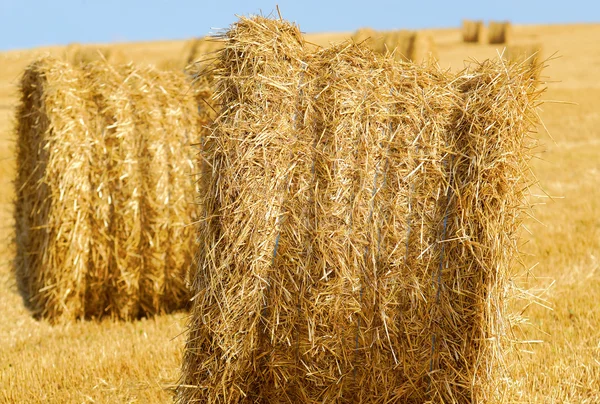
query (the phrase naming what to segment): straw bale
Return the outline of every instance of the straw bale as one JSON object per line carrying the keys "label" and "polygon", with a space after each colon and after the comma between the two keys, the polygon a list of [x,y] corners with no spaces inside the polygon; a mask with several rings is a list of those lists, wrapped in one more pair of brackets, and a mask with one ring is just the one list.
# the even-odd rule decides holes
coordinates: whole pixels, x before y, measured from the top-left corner
{"label": "straw bale", "polygon": [[[295,401],[313,402],[318,397],[324,401],[334,401],[339,398],[350,400],[360,397],[359,384],[368,382],[370,364],[366,352],[356,350],[355,344],[369,343],[364,331],[369,328],[373,290],[362,286],[368,282],[372,259],[377,251],[367,249],[377,238],[374,224],[379,218],[373,211],[373,193],[382,183],[390,133],[382,118],[386,116],[386,110],[379,101],[389,93],[384,72],[391,61],[383,63],[365,48],[352,44],[332,48],[307,57],[307,75],[311,83],[305,92],[311,96],[319,93],[319,101],[308,106],[307,115],[312,117],[306,132],[312,142],[314,174],[307,189],[311,189],[309,205],[295,210],[296,221],[310,223],[305,236],[308,256],[300,280],[303,289],[296,298],[298,308],[291,304],[287,310],[298,310],[298,324],[295,338],[296,356],[293,367],[301,371],[300,382],[284,384],[280,382],[281,388]],[[291,250],[297,240],[282,235],[280,245]],[[273,299],[271,305],[285,309],[285,302]],[[284,367],[284,362],[270,364],[274,370]],[[285,352],[286,346],[282,344],[272,350]],[[288,294],[299,294],[290,288]],[[295,260],[289,260],[288,265],[293,265]],[[274,380],[287,380],[281,376]]]}
{"label": "straw bale", "polygon": [[389,53],[393,54],[395,59],[401,61],[412,61],[419,63],[425,60],[437,58],[437,52],[435,43],[431,34],[423,32],[402,30],[396,31],[384,31],[380,32],[367,28],[361,28],[352,36],[352,40],[356,43],[365,43],[372,50],[383,55]]}
{"label": "straw bale", "polygon": [[506,21],[501,22],[495,21],[490,21],[488,28],[488,40],[489,44],[504,44],[509,42],[511,37],[512,31],[512,26],[510,22]]}
{"label": "straw bale", "polygon": [[437,60],[438,56],[437,47],[432,35],[428,33],[420,31],[416,31],[413,36],[412,41],[411,48],[409,54],[409,59],[416,63],[420,63],[424,61]]}
{"label": "straw bale", "polygon": [[104,61],[77,67],[51,59],[43,59],[28,67],[22,80],[22,101],[17,113],[18,131],[18,165],[16,214],[17,248],[16,272],[25,301],[36,315],[55,321],[108,316],[127,319],[184,308],[190,295],[184,280],[195,252],[195,234],[188,225],[196,220],[195,195],[198,191],[192,175],[198,168],[191,145],[200,141],[200,126],[207,123],[199,119],[196,91],[183,73],[163,72],[131,65],[113,66]]}
{"label": "straw bale", "polygon": [[113,64],[121,64],[129,62],[125,54],[121,50],[107,47],[87,46],[81,45],[77,43],[72,43],[67,45],[64,51],[63,58],[64,61],[73,65],[84,65],[93,62],[105,60]]}
{"label": "straw bale", "polygon": [[359,29],[352,35],[353,42],[360,43],[369,40],[374,40],[379,35],[378,31],[368,27],[364,27]]}
{"label": "straw bale", "polygon": [[193,38],[185,42],[183,47],[181,59],[183,60],[183,68],[200,60],[209,59],[213,57],[214,53],[221,49],[224,45],[215,37],[202,37],[200,38]]}
{"label": "straw bale", "polygon": [[196,152],[191,146],[199,142],[200,125],[206,124],[207,120],[198,120],[201,115],[197,109],[205,110],[205,106],[194,103],[197,88],[191,88],[188,83],[181,75],[153,70],[145,74],[132,70],[127,76],[130,98],[138,107],[132,119],[142,141],[139,160],[140,170],[146,178],[140,189],[142,243],[144,247],[144,269],[140,276],[140,302],[143,312],[154,314],[175,310],[184,306],[189,298],[186,285],[187,269],[191,266],[196,250],[181,247],[196,244],[194,228],[189,225],[196,219],[196,208],[193,197],[188,193],[197,191],[196,181],[192,175],[197,172]]}
{"label": "straw bale", "polygon": [[217,99],[222,108],[203,149],[204,162],[201,185],[204,190],[198,270],[194,280],[194,298],[177,402],[410,402],[494,402],[505,388],[502,357],[510,329],[505,312],[512,261],[516,255],[517,231],[527,186],[528,133],[534,129],[537,91],[520,65],[506,65],[503,61],[487,62],[455,75],[432,66],[408,64],[372,53],[363,43],[349,43],[310,53],[296,26],[255,16],[233,24],[216,67]]}
{"label": "straw bale", "polygon": [[503,55],[505,59],[511,63],[523,64],[530,69],[532,79],[539,82],[545,61],[544,62],[543,46],[539,43],[517,43],[508,45]]}
{"label": "straw bale", "polygon": [[477,43],[481,41],[482,31],[484,27],[483,21],[477,19],[476,21],[464,19],[462,22],[462,34],[463,42],[470,43]]}
{"label": "straw bale", "polygon": [[[131,125],[126,122],[132,110],[118,80],[111,80],[112,70],[103,71],[101,67],[96,65],[81,69],[85,80],[79,95],[94,103],[96,112],[89,127],[92,133],[86,142],[90,150],[90,167],[89,178],[91,189],[89,196],[91,203],[90,210],[84,214],[94,232],[90,241],[90,257],[83,288],[85,295],[83,317],[93,317],[105,307],[127,315],[127,308],[122,307],[121,299],[128,300],[127,290],[120,296],[115,285],[119,279],[114,272],[123,258],[115,247],[123,241],[119,236],[131,237],[130,243],[123,246],[122,252],[126,253],[139,244],[127,224],[136,223],[137,208],[133,205],[130,211],[126,205],[132,197],[133,188],[139,187],[137,175],[130,177],[135,169],[128,164],[120,165],[124,161],[136,161],[129,155],[136,152],[135,145],[129,144],[134,138]],[[139,271],[139,265],[133,259],[126,262],[132,274]],[[122,223],[121,211],[125,209],[125,213],[134,214],[130,223]],[[117,191],[119,182],[124,182],[125,188]],[[128,181],[119,181],[121,173]],[[119,227],[124,233],[118,233]],[[118,172],[123,169],[123,173]]]}

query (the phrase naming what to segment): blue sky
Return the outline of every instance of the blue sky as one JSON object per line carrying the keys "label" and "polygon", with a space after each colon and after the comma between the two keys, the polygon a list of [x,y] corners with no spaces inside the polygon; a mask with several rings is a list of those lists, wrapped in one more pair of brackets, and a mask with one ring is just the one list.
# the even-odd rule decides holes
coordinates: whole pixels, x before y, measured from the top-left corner
{"label": "blue sky", "polygon": [[481,19],[508,19],[515,23],[549,23],[600,22],[600,1],[512,0],[447,0],[443,1],[417,0],[386,1],[382,0],[340,1],[311,0],[297,1],[271,0],[240,1],[212,0],[208,1],[172,0],[0,0],[0,50],[18,49],[74,42],[95,43],[171,39],[180,39],[209,34],[213,28],[226,28],[236,20],[235,14],[244,15],[259,13],[268,14],[275,10],[275,5],[279,4],[283,17],[298,23],[304,32],[343,31],[352,31],[364,26],[369,26],[376,29],[447,27],[459,26],[462,18]]}

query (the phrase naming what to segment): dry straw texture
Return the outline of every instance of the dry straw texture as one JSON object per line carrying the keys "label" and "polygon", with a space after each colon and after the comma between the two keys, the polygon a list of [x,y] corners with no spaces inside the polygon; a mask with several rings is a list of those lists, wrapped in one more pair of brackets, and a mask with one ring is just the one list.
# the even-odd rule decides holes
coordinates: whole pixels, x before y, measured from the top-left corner
{"label": "dry straw texture", "polygon": [[183,308],[190,297],[185,277],[197,247],[194,231],[189,226],[196,218],[195,196],[197,189],[193,175],[197,170],[196,156],[191,145],[200,141],[200,121],[194,91],[184,75],[128,65],[116,67],[104,62],[77,67],[51,59],[42,59],[31,64],[24,73],[21,83],[21,103],[17,112],[18,153],[15,215],[17,248],[16,273],[22,294],[34,314],[55,321],[108,316],[127,319]]}
{"label": "dry straw texture", "polygon": [[488,42],[491,44],[504,44],[509,42],[511,37],[512,31],[512,27],[511,23],[507,21],[501,22],[494,21],[490,21],[488,29]]}
{"label": "dry straw texture", "polygon": [[362,28],[355,32],[351,39],[356,43],[360,43],[364,42],[369,48],[377,53],[384,55],[389,53],[393,54],[395,59],[401,61],[412,61],[416,63],[420,63],[427,60],[437,58],[437,52],[435,43],[431,34],[419,31],[408,31],[404,30],[396,31],[378,31],[368,28]]}
{"label": "dry straw texture", "polygon": [[471,20],[462,20],[462,34],[463,42],[470,43],[477,43],[481,41],[482,32],[484,27],[483,21],[479,20],[475,21]]}
{"label": "dry straw texture", "polygon": [[510,295],[511,266],[517,252],[517,236],[528,185],[529,132],[535,128],[538,93],[522,66],[489,61],[453,76],[432,66],[407,64],[374,54],[362,44],[349,43],[310,53],[297,27],[277,19],[243,18],[226,34],[226,45],[216,66],[217,97],[222,109],[205,144],[199,266],[194,283],[195,296],[177,399],[179,403],[284,402],[410,403],[499,402],[507,382],[503,360],[511,331],[504,302]]}

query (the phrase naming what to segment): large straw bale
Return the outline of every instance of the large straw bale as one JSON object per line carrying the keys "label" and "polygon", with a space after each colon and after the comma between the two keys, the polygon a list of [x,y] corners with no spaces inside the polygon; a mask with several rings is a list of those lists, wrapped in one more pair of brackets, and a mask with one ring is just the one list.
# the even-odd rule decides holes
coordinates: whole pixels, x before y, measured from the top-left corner
{"label": "large straw bale", "polygon": [[104,61],[77,67],[52,59],[41,59],[27,69],[21,83],[22,102],[17,113],[18,151],[17,199],[16,204],[17,248],[16,273],[26,302],[36,315],[55,321],[108,316],[127,319],[174,310],[185,306],[189,296],[185,278],[196,249],[195,234],[189,225],[196,219],[194,203],[197,188],[192,175],[197,169],[196,157],[191,145],[200,141],[200,121],[194,89],[183,73],[163,72],[131,65],[113,66]]}
{"label": "large straw bale", "polygon": [[489,44],[504,44],[509,42],[511,37],[512,31],[512,26],[510,22],[506,21],[501,22],[495,21],[490,21],[488,28],[488,40]]}
{"label": "large straw bale", "polygon": [[510,331],[505,305],[527,183],[528,133],[534,128],[537,91],[520,65],[507,65],[502,61],[486,62],[456,75],[438,70],[435,66],[406,64],[374,54],[363,44],[350,43],[310,53],[296,27],[279,20],[245,17],[231,27],[215,71],[221,112],[203,149],[201,238],[198,270],[194,282],[195,296],[177,401],[190,402],[494,402],[505,389],[502,356]]}
{"label": "large straw bale", "polygon": [[475,20],[470,20],[464,19],[462,22],[462,34],[463,42],[470,43],[477,43],[481,41],[482,33],[484,26],[483,21],[479,20],[473,21]]}
{"label": "large straw bale", "polygon": [[409,31],[405,30],[391,31],[383,31],[379,32],[368,28],[362,28],[355,32],[351,39],[356,43],[365,43],[372,50],[383,55],[389,53],[393,54],[395,59],[401,61],[411,61],[419,63],[425,60],[437,58],[437,52],[435,43],[431,34],[420,31]]}

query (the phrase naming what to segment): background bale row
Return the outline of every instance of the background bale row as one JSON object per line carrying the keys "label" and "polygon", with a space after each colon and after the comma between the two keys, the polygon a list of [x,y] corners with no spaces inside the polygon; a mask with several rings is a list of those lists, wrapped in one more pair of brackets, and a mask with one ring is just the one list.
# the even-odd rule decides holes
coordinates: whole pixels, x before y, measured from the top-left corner
{"label": "background bale row", "polygon": [[216,89],[222,109],[204,146],[203,190],[199,264],[193,287],[195,296],[178,395],[178,402],[490,402],[501,397],[508,381],[503,362],[511,332],[505,302],[510,295],[511,266],[517,254],[517,237],[528,186],[529,132],[535,128],[538,92],[523,65],[506,65],[503,61],[487,62],[453,76],[432,66],[405,64],[374,54],[362,44],[348,43],[310,54],[297,27],[283,21],[257,17],[243,19],[231,28],[216,68]]}
{"label": "background bale row", "polygon": [[105,47],[99,47],[91,45],[84,46],[77,43],[71,43],[64,48],[63,59],[64,61],[72,65],[83,65],[99,61],[107,61],[113,64],[124,64],[129,62],[127,56],[121,51],[117,49],[104,46]]}
{"label": "background bale row", "polygon": [[494,21],[490,21],[487,30],[487,38],[486,35],[486,28],[482,20],[468,20],[466,19],[462,21],[462,34],[463,42],[468,43],[482,43],[487,40],[488,44],[503,44],[509,42],[512,35],[512,26],[510,22],[506,21],[502,22]]}
{"label": "background bale row", "polygon": [[363,28],[353,33],[352,40],[356,43],[365,42],[370,49],[383,55],[391,52],[396,60],[409,61],[420,63],[430,58],[437,59],[437,52],[435,43],[431,35],[420,31],[408,31],[404,30],[394,31],[378,31],[368,28]]}
{"label": "background bale row", "polygon": [[184,279],[196,250],[196,236],[189,225],[196,220],[195,198],[198,191],[193,176],[197,169],[196,157],[191,145],[200,141],[201,122],[193,90],[185,75],[129,65],[115,66],[102,62],[76,67],[64,62],[46,58],[35,62],[27,68],[21,81],[21,103],[17,112],[17,167],[15,216],[17,253],[15,265],[16,275],[24,299],[35,315],[54,321],[108,316],[126,319],[174,310],[186,306],[190,295]]}

